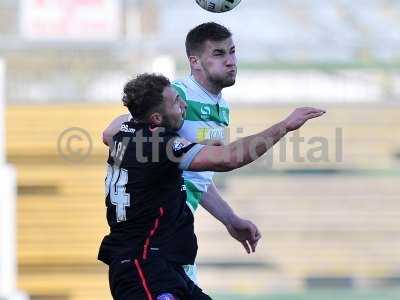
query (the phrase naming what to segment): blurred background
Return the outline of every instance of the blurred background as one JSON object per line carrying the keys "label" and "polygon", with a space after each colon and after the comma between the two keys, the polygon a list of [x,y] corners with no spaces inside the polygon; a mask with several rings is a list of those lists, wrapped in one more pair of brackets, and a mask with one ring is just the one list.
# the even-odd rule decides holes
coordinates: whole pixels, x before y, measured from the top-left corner
{"label": "blurred background", "polygon": [[4,93],[7,161],[17,169],[17,233],[18,289],[25,291],[34,300],[92,300],[111,299],[108,287],[107,268],[96,260],[99,243],[108,230],[105,217],[104,192],[105,163],[107,150],[101,141],[101,132],[113,117],[126,112],[120,101],[123,84],[140,72],[161,72],[173,79],[183,77],[189,72],[183,43],[188,31],[202,22],[215,21],[231,28],[239,61],[236,85],[223,91],[231,106],[230,140],[256,132],[282,119],[296,106],[313,105],[328,109],[328,114],[289,136],[261,161],[233,173],[218,175],[215,180],[223,195],[239,215],[255,222],[264,234],[255,254],[247,255],[239,243],[229,237],[225,228],[202,209],[196,215],[196,225],[199,241],[198,263],[201,286],[218,300],[275,300],[296,299],[305,300],[358,299],[391,300],[400,299],[400,7],[400,0],[245,0],[231,12],[216,15],[202,10],[191,0],[0,0],[0,56],[4,66],[0,89]]}

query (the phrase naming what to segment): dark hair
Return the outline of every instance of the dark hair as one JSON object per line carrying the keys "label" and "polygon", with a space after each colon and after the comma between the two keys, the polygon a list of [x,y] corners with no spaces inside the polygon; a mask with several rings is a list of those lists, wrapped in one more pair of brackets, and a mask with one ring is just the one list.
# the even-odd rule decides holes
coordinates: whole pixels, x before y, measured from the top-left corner
{"label": "dark hair", "polygon": [[125,84],[123,91],[124,91],[123,100],[122,98],[123,103],[128,109],[134,120],[142,120],[158,106],[163,102],[163,94],[164,88],[170,85],[169,79],[161,75],[144,73],[139,75],[134,79]]}
{"label": "dark hair", "polygon": [[205,42],[208,40],[211,41],[222,41],[232,36],[231,32],[227,28],[222,25],[218,24],[214,22],[202,23],[188,32],[185,43],[187,56],[193,55],[195,53],[201,52]]}

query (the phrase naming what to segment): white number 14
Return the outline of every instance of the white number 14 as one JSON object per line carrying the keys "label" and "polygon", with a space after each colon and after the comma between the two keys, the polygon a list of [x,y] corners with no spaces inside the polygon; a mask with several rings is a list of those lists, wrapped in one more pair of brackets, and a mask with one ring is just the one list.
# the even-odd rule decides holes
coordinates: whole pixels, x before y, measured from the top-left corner
{"label": "white number 14", "polygon": [[130,194],[126,192],[126,185],[128,181],[128,171],[124,169],[119,168],[108,165],[107,172],[107,176],[105,182],[105,189],[106,197],[110,194],[110,200],[112,204],[116,206],[116,217],[118,222],[126,221],[126,207],[130,207]]}

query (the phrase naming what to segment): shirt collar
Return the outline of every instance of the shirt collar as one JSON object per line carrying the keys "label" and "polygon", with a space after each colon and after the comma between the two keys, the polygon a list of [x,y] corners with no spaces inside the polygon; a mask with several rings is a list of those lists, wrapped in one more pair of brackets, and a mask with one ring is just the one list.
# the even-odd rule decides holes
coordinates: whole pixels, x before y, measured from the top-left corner
{"label": "shirt collar", "polygon": [[197,81],[196,80],[193,75],[190,75],[189,78],[194,84],[197,88],[197,89],[208,96],[212,101],[217,103],[221,100],[222,96],[222,92],[216,95],[210,92],[205,88]]}

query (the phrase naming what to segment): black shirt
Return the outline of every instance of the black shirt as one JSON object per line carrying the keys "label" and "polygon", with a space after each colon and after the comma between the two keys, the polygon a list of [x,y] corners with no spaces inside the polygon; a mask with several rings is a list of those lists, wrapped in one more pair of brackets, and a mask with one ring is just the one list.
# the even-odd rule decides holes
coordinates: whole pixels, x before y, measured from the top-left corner
{"label": "black shirt", "polygon": [[106,196],[107,220],[110,227],[110,233],[104,237],[100,247],[98,259],[109,265],[114,258],[126,257],[146,259],[151,251],[157,251],[170,261],[181,264],[193,264],[197,253],[197,241],[194,232],[193,215],[186,203],[186,189],[178,162],[170,157],[179,157],[191,149],[195,144],[184,145],[178,142],[177,133],[162,128],[150,129],[148,125],[131,122],[126,122],[121,126],[121,130],[114,136],[113,150],[109,153],[106,183]]}

